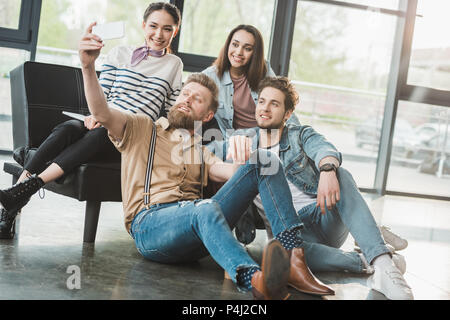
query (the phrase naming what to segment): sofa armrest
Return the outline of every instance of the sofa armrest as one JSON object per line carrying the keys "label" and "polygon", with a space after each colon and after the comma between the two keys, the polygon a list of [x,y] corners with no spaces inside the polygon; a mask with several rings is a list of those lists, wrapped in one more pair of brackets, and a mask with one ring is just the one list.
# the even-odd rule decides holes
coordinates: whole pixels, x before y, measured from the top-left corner
{"label": "sofa armrest", "polygon": [[13,139],[13,145],[14,149],[21,146],[28,146],[28,121],[25,119],[28,119],[28,108],[25,107],[26,94],[24,82],[24,78],[18,75],[23,74],[23,69],[24,65],[22,64],[10,72],[11,96],[12,119]]}

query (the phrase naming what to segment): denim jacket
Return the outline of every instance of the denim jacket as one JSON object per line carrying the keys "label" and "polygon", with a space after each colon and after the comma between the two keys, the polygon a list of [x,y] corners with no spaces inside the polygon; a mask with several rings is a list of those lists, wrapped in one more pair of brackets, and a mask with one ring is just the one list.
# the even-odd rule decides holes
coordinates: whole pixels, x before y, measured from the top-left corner
{"label": "denim jacket", "polygon": [[[234,109],[233,104],[234,86],[230,74],[229,69],[225,71],[221,80],[217,75],[215,66],[211,66],[201,72],[214,80],[219,90],[219,103],[217,111],[215,115],[219,127],[224,139],[229,136],[226,131],[229,130],[233,130]],[[275,76],[275,74],[267,62],[267,72],[266,77],[270,77]],[[258,98],[258,92],[251,90],[251,94],[256,106]],[[293,115],[291,117],[289,122],[298,123],[298,119]]]}
{"label": "denim jacket", "polygon": [[[316,195],[320,176],[319,169],[319,164],[322,159],[328,156],[332,156],[339,160],[340,165],[342,162],[342,155],[337,150],[333,144],[326,140],[324,136],[316,132],[312,127],[305,125],[287,124],[284,129],[279,143],[280,157],[287,179],[303,192]],[[244,135],[249,137],[253,137],[252,150],[256,150],[259,139],[259,128],[237,130],[234,135]],[[228,144],[223,142],[207,145],[212,151],[223,158],[225,157]]]}

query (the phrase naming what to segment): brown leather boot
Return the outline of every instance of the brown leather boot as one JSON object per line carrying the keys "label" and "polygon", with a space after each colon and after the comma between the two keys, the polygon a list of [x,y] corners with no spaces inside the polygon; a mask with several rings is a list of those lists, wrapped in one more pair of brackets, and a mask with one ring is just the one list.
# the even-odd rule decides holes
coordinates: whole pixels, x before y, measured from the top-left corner
{"label": "brown leather boot", "polygon": [[323,283],[318,279],[314,276],[307,265],[305,257],[303,248],[295,248],[288,251],[290,258],[290,273],[288,281],[288,285],[289,285],[299,291],[304,293],[316,295],[334,295],[335,293],[333,289]]}
{"label": "brown leather boot", "polygon": [[288,299],[290,295],[287,290],[287,284],[289,276],[290,265],[288,252],[286,251],[278,240],[272,238],[264,248],[261,267],[262,271],[258,271],[253,274],[251,281],[253,295],[255,300],[284,300]]}

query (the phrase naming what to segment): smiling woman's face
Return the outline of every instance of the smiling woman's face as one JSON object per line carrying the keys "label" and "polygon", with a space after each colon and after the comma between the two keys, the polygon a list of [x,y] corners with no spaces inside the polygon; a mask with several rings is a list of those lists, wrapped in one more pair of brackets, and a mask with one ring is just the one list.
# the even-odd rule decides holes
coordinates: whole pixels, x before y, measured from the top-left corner
{"label": "smiling woman's face", "polygon": [[237,71],[241,71],[250,61],[254,51],[255,40],[254,36],[250,33],[246,31],[241,29],[241,30],[236,31],[232,37],[230,44],[228,48],[228,58],[231,65],[231,69],[235,69]]}
{"label": "smiling woman's face", "polygon": [[175,22],[173,18],[169,13],[164,10],[158,10],[153,12],[152,12],[145,22],[144,20],[142,27],[143,27],[144,32],[147,46],[153,50],[157,51],[161,50],[170,46],[172,40],[175,36],[177,31],[177,27]]}

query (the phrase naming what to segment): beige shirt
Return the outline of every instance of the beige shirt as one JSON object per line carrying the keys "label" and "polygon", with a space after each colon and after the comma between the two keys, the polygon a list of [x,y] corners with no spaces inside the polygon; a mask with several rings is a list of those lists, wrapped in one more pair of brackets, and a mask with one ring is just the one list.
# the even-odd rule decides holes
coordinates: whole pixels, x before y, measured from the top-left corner
{"label": "beige shirt", "polygon": [[[160,118],[156,123],[157,134],[150,190],[150,205],[157,204],[199,199],[201,191],[201,155],[200,150],[202,150],[205,164],[204,181],[204,187],[207,183],[209,169],[212,164],[222,161],[201,145],[201,137],[192,137],[186,131],[170,128],[167,118]],[[121,179],[122,197],[125,219],[125,228],[130,232],[131,223],[135,216],[144,208],[144,186],[153,122],[150,118],[144,115],[126,114],[127,120],[125,131],[122,140],[117,141],[110,135],[111,140],[115,146],[121,153],[122,158],[121,165]]]}

